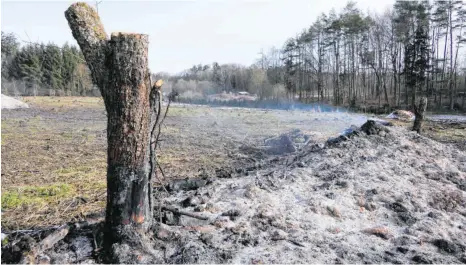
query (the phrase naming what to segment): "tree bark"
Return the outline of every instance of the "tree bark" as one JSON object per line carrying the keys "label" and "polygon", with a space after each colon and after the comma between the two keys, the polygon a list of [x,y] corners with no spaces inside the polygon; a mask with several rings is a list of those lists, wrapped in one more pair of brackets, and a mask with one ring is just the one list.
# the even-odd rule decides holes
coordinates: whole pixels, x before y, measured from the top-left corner
{"label": "tree bark", "polygon": [[422,132],[422,124],[424,120],[425,117],[424,117],[427,106],[427,97],[421,97],[418,105],[414,105],[415,119],[414,123],[413,128],[412,130],[417,132],[419,134],[423,133]]}
{"label": "tree bark", "polygon": [[77,41],[90,68],[93,81],[99,88],[104,101],[108,119],[107,126],[108,155],[107,180],[107,200],[104,239],[106,262],[120,263],[153,262],[144,245],[148,233],[153,223],[153,210],[151,194],[152,189],[150,179],[155,172],[153,164],[155,160],[150,143],[152,128],[155,122],[157,94],[149,79],[148,60],[148,36],[143,34],[125,33],[113,33],[109,39],[95,10],[85,3],[75,3],[69,7],[65,14],[74,37]]}

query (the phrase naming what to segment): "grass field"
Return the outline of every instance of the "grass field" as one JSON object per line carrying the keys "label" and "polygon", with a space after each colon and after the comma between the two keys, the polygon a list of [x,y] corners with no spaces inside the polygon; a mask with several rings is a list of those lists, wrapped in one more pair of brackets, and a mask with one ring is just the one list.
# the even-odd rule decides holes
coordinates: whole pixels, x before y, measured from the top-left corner
{"label": "grass field", "polygon": [[[13,229],[22,229],[59,224],[69,221],[77,221],[89,214],[102,212],[105,206],[106,192],[106,116],[101,98],[66,97],[27,97],[22,99],[30,105],[29,109],[2,111],[1,138],[2,166],[2,228]],[[265,138],[278,135],[293,129],[299,129],[314,134],[316,141],[325,139],[340,132],[352,124],[361,125],[365,120],[365,116],[343,113],[317,113],[290,111],[231,108],[212,108],[204,106],[180,105],[173,104],[164,127],[158,157],[168,179],[192,177],[202,174],[210,174],[218,168],[227,167],[237,167],[249,162],[247,154],[242,153],[239,148],[243,145],[252,146],[260,145]],[[465,138],[464,124],[452,127],[432,123],[426,131],[434,138],[456,142]],[[168,180],[155,180],[157,185]],[[410,124],[399,123],[404,127]]]}

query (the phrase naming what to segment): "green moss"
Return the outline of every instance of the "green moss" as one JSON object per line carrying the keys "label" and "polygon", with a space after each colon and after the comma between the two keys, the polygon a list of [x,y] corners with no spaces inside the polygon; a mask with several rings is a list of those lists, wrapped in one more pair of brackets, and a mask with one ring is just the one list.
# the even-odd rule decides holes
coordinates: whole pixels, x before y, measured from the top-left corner
{"label": "green moss", "polygon": [[73,3],[72,7],[78,16],[79,16],[83,19],[87,19],[87,24],[91,26],[97,37],[102,40],[105,40],[107,37],[102,24],[99,16],[95,9],[88,4],[84,2],[78,2],[74,4]]}
{"label": "green moss", "polygon": [[7,190],[2,192],[1,201],[2,205],[2,209],[10,209],[27,206],[32,206],[43,205],[56,200],[67,197],[75,193],[74,187],[68,184],[53,184],[55,185],[43,186],[30,186],[15,188],[11,188]]}
{"label": "green moss", "polygon": [[93,29],[99,39],[104,40],[108,39],[107,38],[105,31],[104,32],[103,27],[100,22],[96,22],[98,23],[93,27]]}

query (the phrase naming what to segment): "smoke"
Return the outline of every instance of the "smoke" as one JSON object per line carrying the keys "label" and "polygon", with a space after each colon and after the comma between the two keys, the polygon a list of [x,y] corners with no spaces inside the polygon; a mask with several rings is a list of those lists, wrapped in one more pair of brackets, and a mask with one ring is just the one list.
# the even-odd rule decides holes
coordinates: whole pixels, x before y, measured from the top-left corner
{"label": "smoke", "polygon": [[349,112],[349,110],[345,108],[332,106],[328,104],[320,103],[304,103],[287,100],[225,100],[217,98],[213,98],[185,97],[181,97],[177,100],[182,103],[186,103],[202,105],[206,105],[214,107],[219,106],[232,107],[255,108],[261,109],[280,110],[292,110],[307,111],[316,113],[327,112]]}

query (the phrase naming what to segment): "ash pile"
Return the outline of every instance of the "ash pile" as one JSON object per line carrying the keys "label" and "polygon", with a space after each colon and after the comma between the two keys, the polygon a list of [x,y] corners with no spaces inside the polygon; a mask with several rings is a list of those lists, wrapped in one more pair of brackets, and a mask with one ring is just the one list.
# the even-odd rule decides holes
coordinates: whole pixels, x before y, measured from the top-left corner
{"label": "ash pile", "polygon": [[[292,131],[282,134],[277,137],[272,137],[264,140],[264,144],[260,148],[263,153],[270,155],[283,155],[298,152],[307,146],[320,143],[315,133],[306,133],[299,129],[294,129]],[[355,136],[372,135],[378,135],[384,138],[389,132],[388,127],[393,126],[392,123],[383,120],[379,120],[369,120],[360,127],[353,125],[347,129],[340,135],[336,137],[329,138],[325,143],[330,145],[346,141]]]}
{"label": "ash pile", "polygon": [[264,153],[271,155],[280,155],[293,153],[299,151],[304,147],[311,143],[316,143],[316,133],[304,132],[299,129],[295,129],[287,133],[282,134],[277,137],[272,137],[264,140],[263,146],[261,146]]}
{"label": "ash pile", "polygon": [[289,133],[283,134],[277,137],[269,138],[264,141],[264,149],[266,153],[271,154],[283,154],[296,152],[301,147],[307,144],[310,138],[309,135],[305,135],[301,130],[297,129]]}

